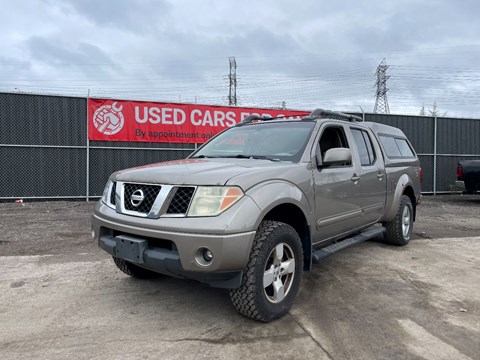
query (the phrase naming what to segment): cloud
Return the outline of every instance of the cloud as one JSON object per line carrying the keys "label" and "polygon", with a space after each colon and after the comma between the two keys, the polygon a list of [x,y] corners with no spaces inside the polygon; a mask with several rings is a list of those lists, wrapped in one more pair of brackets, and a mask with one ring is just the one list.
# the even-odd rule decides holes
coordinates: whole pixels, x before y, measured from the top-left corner
{"label": "cloud", "polygon": [[[51,38],[47,38],[34,36],[27,40],[27,46],[31,54],[32,60],[37,64],[36,70],[32,76],[32,80],[37,79],[42,79],[45,75],[49,76],[52,81],[62,81],[69,80],[74,83],[76,78],[83,85],[90,85],[82,81],[85,79],[91,79],[91,84],[95,83],[95,78],[109,77],[118,70],[118,66],[109,56],[105,51],[92,44],[82,42],[70,44]],[[71,85],[67,81],[66,85]]]}
{"label": "cloud", "polygon": [[114,27],[129,32],[143,32],[154,31],[158,24],[168,17],[170,9],[170,4],[162,0],[138,0],[134,1],[126,0],[104,1],[92,0],[69,0],[70,6],[80,15],[100,27]]}
{"label": "cloud", "polygon": [[196,96],[199,102],[225,103],[228,90],[228,56],[237,58],[238,96],[243,105],[276,106],[283,101],[298,108],[322,105],[343,110],[358,110],[358,105],[373,111],[375,88],[375,68],[384,57],[391,67],[388,71],[389,102],[392,111],[401,112],[435,102],[450,113],[461,112],[480,113],[476,100],[480,94],[480,67],[476,64],[480,53],[480,23],[476,18],[480,4],[472,0],[457,2],[445,0],[407,0],[400,2],[347,0],[340,2],[277,0],[254,1],[212,0],[122,0],[112,1],[70,0],[64,1],[43,0],[34,2],[4,2],[0,17],[0,31],[2,35],[2,56],[0,60],[0,86],[20,85],[36,90],[55,86],[58,91],[78,89],[82,94],[87,86],[95,93],[113,96],[153,98],[157,100],[192,100]]}

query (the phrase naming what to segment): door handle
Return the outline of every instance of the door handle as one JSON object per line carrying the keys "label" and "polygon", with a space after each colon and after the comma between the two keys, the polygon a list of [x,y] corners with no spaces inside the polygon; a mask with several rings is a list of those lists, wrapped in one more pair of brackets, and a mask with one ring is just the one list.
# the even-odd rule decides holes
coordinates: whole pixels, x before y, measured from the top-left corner
{"label": "door handle", "polygon": [[377,178],[381,180],[384,176],[384,173],[382,172],[378,172],[377,174]]}
{"label": "door handle", "polygon": [[351,177],[351,181],[356,182],[360,180],[360,176],[356,175],[358,174],[353,174],[352,179]]}

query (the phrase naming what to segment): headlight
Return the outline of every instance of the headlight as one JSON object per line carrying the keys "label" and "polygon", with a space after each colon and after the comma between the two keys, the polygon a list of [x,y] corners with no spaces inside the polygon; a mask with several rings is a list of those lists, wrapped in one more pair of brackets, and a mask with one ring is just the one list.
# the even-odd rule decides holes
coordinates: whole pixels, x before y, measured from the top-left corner
{"label": "headlight", "polygon": [[112,180],[109,179],[104,189],[102,197],[102,202],[106,205],[112,207],[109,201],[109,197],[111,188],[113,184]]}
{"label": "headlight", "polygon": [[196,191],[189,210],[187,216],[215,216],[221,213],[230,207],[244,196],[243,191],[238,187],[213,187],[199,186]]}

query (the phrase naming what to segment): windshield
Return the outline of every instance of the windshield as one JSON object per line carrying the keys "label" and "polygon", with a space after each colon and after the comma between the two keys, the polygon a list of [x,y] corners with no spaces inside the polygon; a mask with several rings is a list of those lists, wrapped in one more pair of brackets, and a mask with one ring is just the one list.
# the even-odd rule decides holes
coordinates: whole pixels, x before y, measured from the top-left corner
{"label": "windshield", "polygon": [[286,122],[259,124],[255,124],[238,127],[233,127],[222,133],[207,143],[192,156],[194,158],[243,158],[266,159],[273,161],[287,161],[298,162],[302,155],[315,123],[312,121],[292,122]]}

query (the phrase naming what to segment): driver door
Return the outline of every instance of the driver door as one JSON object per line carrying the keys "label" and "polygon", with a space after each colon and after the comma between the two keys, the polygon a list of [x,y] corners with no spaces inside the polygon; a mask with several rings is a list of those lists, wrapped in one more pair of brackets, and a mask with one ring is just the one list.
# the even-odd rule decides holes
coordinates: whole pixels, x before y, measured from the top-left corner
{"label": "driver door", "polygon": [[[316,243],[324,241],[348,232],[360,226],[361,226],[361,200],[359,178],[359,171],[358,162],[353,159],[349,163],[327,166],[319,166],[313,170],[313,174],[315,195],[316,235],[314,241]],[[333,148],[350,148],[345,133],[345,128],[340,125],[328,125],[327,123],[321,131],[321,135],[317,147],[317,156],[321,156],[322,160],[327,150]],[[356,156],[353,151],[351,156]]]}

